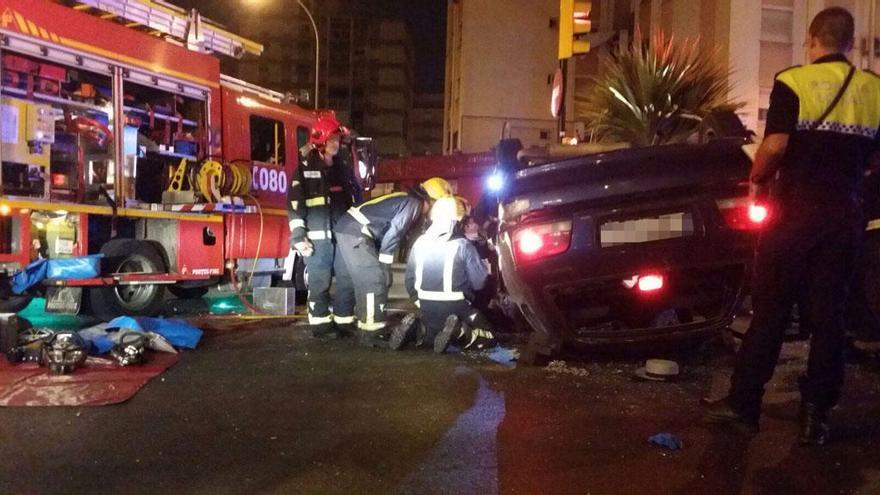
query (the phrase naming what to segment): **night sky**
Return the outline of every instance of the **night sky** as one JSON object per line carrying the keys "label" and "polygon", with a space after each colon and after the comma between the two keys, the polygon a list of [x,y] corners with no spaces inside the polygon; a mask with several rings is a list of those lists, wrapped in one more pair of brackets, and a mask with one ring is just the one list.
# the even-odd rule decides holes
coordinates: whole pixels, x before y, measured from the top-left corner
{"label": "night sky", "polygon": [[[404,19],[409,24],[415,49],[415,91],[420,92],[442,92],[444,81],[445,35],[445,20],[446,0],[359,0],[358,5],[366,10],[367,15],[379,18]],[[196,8],[208,17],[223,22],[228,22],[223,15],[235,9],[224,9],[224,12],[218,12],[217,4],[235,4],[237,0],[170,0],[170,3],[186,8]],[[321,0],[315,0],[315,9],[319,8]],[[292,0],[284,0],[292,4]]]}

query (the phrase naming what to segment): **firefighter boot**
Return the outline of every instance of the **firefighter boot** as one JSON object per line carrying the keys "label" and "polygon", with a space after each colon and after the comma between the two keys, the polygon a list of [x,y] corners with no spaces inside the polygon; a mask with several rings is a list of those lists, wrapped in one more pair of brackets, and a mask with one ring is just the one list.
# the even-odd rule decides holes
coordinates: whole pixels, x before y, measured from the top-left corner
{"label": "firefighter boot", "polygon": [[821,446],[826,444],[828,440],[830,432],[828,424],[828,411],[820,408],[814,404],[809,402],[805,402],[801,404],[800,413],[800,429],[799,442],[803,445],[816,445]]}
{"label": "firefighter boot", "polygon": [[404,345],[407,342],[415,339],[417,327],[417,320],[415,314],[411,313],[405,316],[401,321],[392,331],[388,344],[388,348],[395,351],[400,350]]}
{"label": "firefighter boot", "polygon": [[346,324],[335,323],[335,328],[338,338],[347,338],[356,335],[357,330],[354,323],[344,323]]}
{"label": "firefighter boot", "polygon": [[383,348],[387,347],[387,342],[383,338],[381,331],[371,331],[359,330],[358,342],[362,346],[372,348]]}
{"label": "firefighter boot", "polygon": [[443,329],[434,339],[434,353],[442,353],[446,352],[452,340],[460,337],[462,328],[461,323],[457,315],[449,315],[446,320]]}
{"label": "firefighter boot", "polygon": [[323,324],[310,325],[313,337],[324,341],[330,340],[334,340],[338,338],[337,332],[332,323],[321,323]]}

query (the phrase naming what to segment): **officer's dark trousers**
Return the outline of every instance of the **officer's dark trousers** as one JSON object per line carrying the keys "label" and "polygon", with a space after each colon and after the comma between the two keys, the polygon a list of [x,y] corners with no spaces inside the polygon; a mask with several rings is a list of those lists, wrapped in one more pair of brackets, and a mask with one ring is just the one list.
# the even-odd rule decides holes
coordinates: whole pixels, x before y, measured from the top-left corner
{"label": "officer's dark trousers", "polygon": [[388,291],[384,269],[378,260],[378,252],[373,239],[362,235],[351,235],[337,232],[337,245],[338,253],[345,265],[345,269],[350,276],[356,301],[355,309],[359,329],[367,331],[375,331],[382,330],[385,326],[386,316],[385,311],[387,300]]}
{"label": "officer's dark trousers", "polygon": [[[421,319],[426,331],[426,341],[431,343],[443,328],[447,317],[454,314],[469,328],[477,328],[491,333],[491,325],[487,318],[467,300],[453,301],[437,301],[419,300]],[[466,332],[459,340],[467,344],[470,335]]]}
{"label": "officer's dark trousers", "polygon": [[[336,248],[333,242],[329,240],[313,240],[314,254],[304,259],[308,275],[308,310],[309,324],[318,325],[331,323],[335,319],[339,324],[352,323],[354,312],[354,299],[351,278],[340,257],[336,255]],[[334,296],[331,302],[330,287],[335,272],[336,280]]]}
{"label": "officer's dark trousers", "polygon": [[843,320],[848,288],[861,238],[861,210],[855,200],[843,200],[832,205],[802,200],[790,200],[776,206],[771,221],[759,242],[755,260],[755,270],[752,287],[754,316],[738,355],[731,383],[731,402],[741,413],[758,417],[764,386],[771,378],[778,359],[793,305],[800,296],[813,332],[811,340],[808,371],[801,383],[802,400],[823,408],[830,408],[838,402],[843,381],[845,337]]}

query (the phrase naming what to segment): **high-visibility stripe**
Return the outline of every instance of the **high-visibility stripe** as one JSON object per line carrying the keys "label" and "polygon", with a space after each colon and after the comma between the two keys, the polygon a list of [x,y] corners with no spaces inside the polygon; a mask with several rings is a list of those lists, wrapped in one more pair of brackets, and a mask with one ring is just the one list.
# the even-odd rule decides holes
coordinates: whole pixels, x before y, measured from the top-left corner
{"label": "high-visibility stripe", "polygon": [[298,201],[290,201],[290,207],[292,210],[296,210],[298,207]]}
{"label": "high-visibility stripe", "polygon": [[332,231],[313,231],[311,230],[307,232],[307,237],[312,240],[324,240],[332,238]]}
{"label": "high-visibility stripe", "polygon": [[323,206],[328,203],[328,197],[316,197],[310,198],[305,200],[306,207]]}
{"label": "high-visibility stripe", "polygon": [[334,315],[333,317],[335,322],[339,324],[350,324],[354,323],[355,319],[354,315],[350,316],[344,316]]}
{"label": "high-visibility stripe", "polygon": [[375,323],[375,293],[366,293],[366,318],[365,323],[370,324]]}
{"label": "high-visibility stripe", "polygon": [[380,322],[368,323],[360,321],[358,323],[358,329],[366,331],[375,331],[382,330],[385,326],[385,322]]}
{"label": "high-visibility stripe", "polygon": [[414,303],[416,306],[420,308],[421,307],[420,300],[417,299]]}
{"label": "high-visibility stripe", "polygon": [[463,292],[445,291],[430,291],[418,289],[417,292],[419,300],[434,301],[457,301],[466,299]]}
{"label": "high-visibility stripe", "polygon": [[334,318],[330,315],[321,317],[310,314],[308,316],[308,321],[310,325],[314,325],[332,323]]}
{"label": "high-visibility stripe", "polygon": [[393,254],[382,253],[384,254],[379,254],[378,261],[381,263],[385,264],[389,264],[393,263],[394,259],[394,258]]}
{"label": "high-visibility stripe", "polygon": [[304,219],[293,219],[289,221],[289,229],[292,230],[296,228],[303,228],[305,227],[305,223]]}
{"label": "high-visibility stripe", "polygon": [[352,208],[348,209],[348,213],[357,220],[356,221],[365,226],[370,224],[370,220],[362,213],[361,213],[358,208]]}

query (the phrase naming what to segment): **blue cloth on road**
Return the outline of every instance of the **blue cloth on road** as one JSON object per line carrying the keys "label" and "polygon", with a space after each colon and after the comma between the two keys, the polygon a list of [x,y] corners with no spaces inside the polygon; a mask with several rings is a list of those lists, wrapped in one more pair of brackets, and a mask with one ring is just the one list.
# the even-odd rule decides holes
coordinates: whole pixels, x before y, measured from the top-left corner
{"label": "blue cloth on road", "polygon": [[648,440],[649,442],[671,450],[678,450],[683,449],[684,445],[678,436],[671,433],[664,432],[651,436]]}
{"label": "blue cloth on road", "polygon": [[491,349],[484,351],[485,355],[491,360],[493,361],[509,367],[516,367],[516,361],[518,358],[518,352],[512,348],[507,348],[499,345]]}
{"label": "blue cloth on road", "polygon": [[171,344],[176,347],[194,349],[198,344],[202,335],[201,330],[183,321],[175,319],[166,319],[143,317],[135,317],[123,316],[113,319],[108,325],[109,328],[122,328],[140,331],[147,331],[154,332],[162,336]]}

